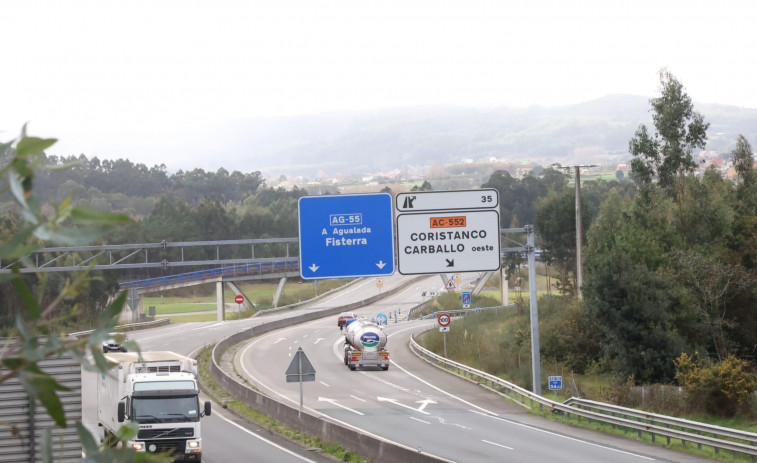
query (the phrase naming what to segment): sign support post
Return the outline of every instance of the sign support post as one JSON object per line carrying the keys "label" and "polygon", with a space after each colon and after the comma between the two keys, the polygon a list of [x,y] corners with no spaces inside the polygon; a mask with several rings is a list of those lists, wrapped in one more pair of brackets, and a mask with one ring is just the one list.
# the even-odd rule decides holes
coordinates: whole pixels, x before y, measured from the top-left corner
{"label": "sign support post", "polygon": [[315,381],[315,371],[311,363],[300,346],[295,354],[295,355],[285,373],[286,378],[286,382],[299,382],[300,401],[299,405],[298,418],[301,417],[303,406],[303,387],[302,383],[306,381]]}
{"label": "sign support post", "polygon": [[[300,375],[299,388],[300,399],[299,403],[298,418],[301,418],[301,414],[303,407],[303,382],[301,377]],[[296,357],[298,357],[298,370],[302,375],[302,356],[300,355]]]}
{"label": "sign support post", "polygon": [[451,318],[449,314],[445,313],[440,313],[437,318],[437,322],[440,328],[439,329],[443,334],[443,339],[444,357],[447,358],[447,349],[446,336],[446,332],[449,331],[449,326],[451,322]]}

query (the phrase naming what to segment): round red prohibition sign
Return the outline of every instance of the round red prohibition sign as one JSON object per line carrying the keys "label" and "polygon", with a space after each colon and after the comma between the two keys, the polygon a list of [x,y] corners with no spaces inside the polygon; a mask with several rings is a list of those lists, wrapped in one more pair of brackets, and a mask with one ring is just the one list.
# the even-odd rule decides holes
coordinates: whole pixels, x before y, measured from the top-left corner
{"label": "round red prohibition sign", "polygon": [[242,304],[244,301],[244,296],[240,295],[237,295],[235,298],[235,302],[238,304]]}
{"label": "round red prohibition sign", "polygon": [[437,320],[439,325],[443,327],[449,326],[451,319],[449,315],[445,313],[441,313],[443,314],[439,314]]}

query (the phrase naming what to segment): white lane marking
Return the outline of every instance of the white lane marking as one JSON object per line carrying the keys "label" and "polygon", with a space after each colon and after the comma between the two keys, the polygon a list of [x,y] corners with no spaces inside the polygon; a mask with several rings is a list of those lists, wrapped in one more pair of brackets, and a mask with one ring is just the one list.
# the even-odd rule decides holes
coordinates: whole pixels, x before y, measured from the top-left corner
{"label": "white lane marking", "polygon": [[511,447],[507,446],[493,442],[486,440],[482,439],[482,443],[483,442],[500,447],[510,450],[515,450]]}
{"label": "white lane marking", "polygon": [[403,404],[399,400],[377,396],[377,400],[380,402],[387,402],[387,401],[399,406],[428,415],[430,415],[430,413],[425,411],[421,409],[417,409],[411,406]]}
{"label": "white lane marking", "polygon": [[353,395],[351,395],[349,396],[355,399],[365,403],[366,401],[367,403],[367,401],[363,399]]}
{"label": "white lane marking", "polygon": [[427,424],[431,424],[431,423],[420,419],[412,416],[411,416],[408,418]]}
{"label": "white lane marking", "polygon": [[[326,416],[331,420],[347,428],[352,429],[363,434],[384,442],[389,442],[409,450],[417,450],[397,441],[391,440],[345,421],[340,420],[324,412],[322,412],[305,405],[304,408],[317,417]],[[241,368],[250,379],[264,388],[281,397],[285,400],[299,407],[299,401],[291,398],[282,393],[278,390],[267,386],[251,373],[246,367],[243,361],[240,361]],[[241,352],[237,354],[240,358],[244,358],[248,350],[252,348],[256,343],[275,335],[275,332],[256,339],[243,348]],[[456,463],[433,453],[425,452],[440,461],[448,463]],[[320,319],[315,321],[303,324],[298,326],[305,327],[320,322]],[[333,345],[336,349],[338,341]],[[342,358],[337,355],[337,358]]]}
{"label": "white lane marking", "polygon": [[391,382],[386,380],[375,374],[370,374],[375,372],[360,371],[359,373],[371,378],[372,381],[376,382],[380,382],[388,386],[395,388],[404,392],[410,392],[411,389]]}
{"label": "white lane marking", "polygon": [[303,338],[307,338],[309,335],[308,336],[307,334],[303,336]]}
{"label": "white lane marking", "polygon": [[282,337],[280,338],[278,338],[275,342],[274,340],[273,344],[276,344],[282,341],[286,340],[286,338]]}
{"label": "white lane marking", "polygon": [[320,337],[316,339],[314,343],[314,345],[319,343],[321,341],[325,340],[325,338],[320,338]]}
{"label": "white lane marking", "polygon": [[362,416],[365,414],[363,413],[358,411],[350,408],[338,403],[338,401],[334,399],[331,399],[320,397],[319,396],[318,401],[325,401],[349,411]]}
{"label": "white lane marking", "polygon": [[490,415],[474,410],[468,410],[471,412],[475,413],[512,424],[533,430],[580,443],[616,452],[652,461],[656,459],[637,454],[613,448],[597,444],[583,440],[567,436],[535,427],[500,417]]}
{"label": "white lane marking", "polygon": [[316,461],[306,458],[269,440],[247,429],[223,416],[223,415],[216,410],[214,410],[212,414],[231,424],[244,432],[249,434],[254,437],[295,457],[301,460],[311,463],[317,463]]}
{"label": "white lane marking", "polygon": [[294,344],[298,344],[299,340],[295,340],[294,343]]}
{"label": "white lane marking", "polygon": [[330,385],[322,381],[319,381],[320,383],[327,387],[330,387]]}
{"label": "white lane marking", "polygon": [[[473,407],[493,416],[497,416],[499,415],[467,401],[432,384],[411,373],[396,362],[396,360],[391,360],[392,364],[401,370],[408,375],[415,379],[432,388],[437,390],[442,393],[467,405]],[[397,333],[410,329],[414,329],[418,327],[408,327],[391,334],[399,334]]]}

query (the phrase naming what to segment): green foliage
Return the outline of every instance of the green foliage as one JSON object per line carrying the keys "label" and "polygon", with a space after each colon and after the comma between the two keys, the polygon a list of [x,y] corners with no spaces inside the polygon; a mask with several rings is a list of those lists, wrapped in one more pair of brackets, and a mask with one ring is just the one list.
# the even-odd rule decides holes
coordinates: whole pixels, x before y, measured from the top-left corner
{"label": "green foliage", "polygon": [[699,359],[697,355],[692,357],[683,352],[675,361],[676,371],[676,379],[686,392],[688,402],[692,408],[697,409],[705,408],[708,413],[718,416],[732,416],[741,411],[745,411],[750,404],[750,398],[757,389],[757,377],[754,373],[755,365],[742,359],[730,356],[717,363],[712,362],[706,359]]}
{"label": "green foliage", "polygon": [[705,123],[702,115],[694,111],[691,99],[685,91],[682,84],[668,71],[664,69],[659,74],[661,96],[650,101],[652,107],[654,124],[656,131],[654,135],[650,134],[645,125],[641,125],[629,143],[629,150],[634,157],[631,164],[634,179],[642,185],[647,186],[651,185],[653,179],[657,179],[661,187],[673,195],[678,195],[680,200],[680,179],[686,174],[693,172],[697,165],[693,156],[693,149],[704,149],[706,142],[709,123]]}
{"label": "green foliage", "polygon": [[[549,191],[561,191],[567,183],[567,177],[559,171],[551,168],[543,171],[541,177],[536,177],[531,173],[521,180],[513,178],[507,171],[500,170],[493,173],[487,182],[483,184],[481,188],[492,188],[498,190],[500,198],[500,218],[502,227],[507,228],[516,226],[520,224],[533,224],[535,216],[535,204],[538,199],[546,196]],[[517,217],[517,223],[513,222]]]}
{"label": "green foliage", "polygon": [[599,360],[601,352],[601,329],[582,301],[572,298],[544,296],[539,299],[541,352],[545,362],[554,362],[563,364],[571,370],[577,373],[585,373],[593,363]]}
{"label": "green foliage", "polygon": [[[89,277],[83,274],[66,283],[58,294],[46,297],[46,278],[40,278],[41,283],[36,294],[18,270],[26,261],[22,256],[46,242],[62,245],[86,244],[111,228],[129,221],[126,216],[101,212],[88,207],[74,206],[70,197],[46,210],[34,192],[36,163],[42,151],[55,143],[55,139],[43,139],[27,136],[25,126],[19,138],[0,144],[0,159],[8,159],[8,163],[0,171],[0,175],[8,181],[1,191],[10,191],[25,222],[0,247],[0,260],[21,259],[14,265],[12,274],[2,276],[0,282],[9,281],[21,310],[16,314],[14,327],[9,334],[10,343],[0,354],[3,371],[0,377],[0,383],[17,377],[30,398],[40,401],[57,426],[67,427],[66,415],[58,393],[68,390],[38,366],[43,360],[68,355],[80,360],[86,368],[106,372],[109,368],[100,345],[115,326],[125,300],[124,296],[116,299],[102,311],[99,327],[85,340],[69,339],[60,330],[71,314],[57,314],[56,309],[65,298],[74,298],[87,288]],[[134,461],[135,455],[98,448],[96,440],[80,425],[78,429],[83,444],[87,450],[94,451],[91,461]],[[48,462],[53,455],[48,440],[42,446]],[[140,461],[162,461],[153,457],[143,456]],[[123,429],[122,433],[135,433],[136,429]],[[92,364],[87,359],[88,355],[92,356]]]}

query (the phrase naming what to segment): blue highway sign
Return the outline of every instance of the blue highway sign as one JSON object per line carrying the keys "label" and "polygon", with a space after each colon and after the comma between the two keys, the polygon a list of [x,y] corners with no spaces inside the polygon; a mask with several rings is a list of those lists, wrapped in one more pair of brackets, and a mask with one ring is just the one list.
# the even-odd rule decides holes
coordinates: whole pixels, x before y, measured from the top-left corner
{"label": "blue highway sign", "polygon": [[549,376],[548,379],[549,390],[561,390],[562,388],[562,377],[560,376]]}
{"label": "blue highway sign", "polygon": [[471,298],[471,292],[462,292],[462,302],[463,308],[470,308]]}
{"label": "blue highway sign", "polygon": [[386,325],[388,321],[388,319],[387,315],[383,313],[379,313],[375,318],[376,318],[376,322],[381,325]]}
{"label": "blue highway sign", "polygon": [[394,221],[391,195],[387,193],[373,194],[309,196],[300,198],[298,204],[299,220],[300,272],[302,279],[318,279],[393,275],[395,266],[394,255]]}

